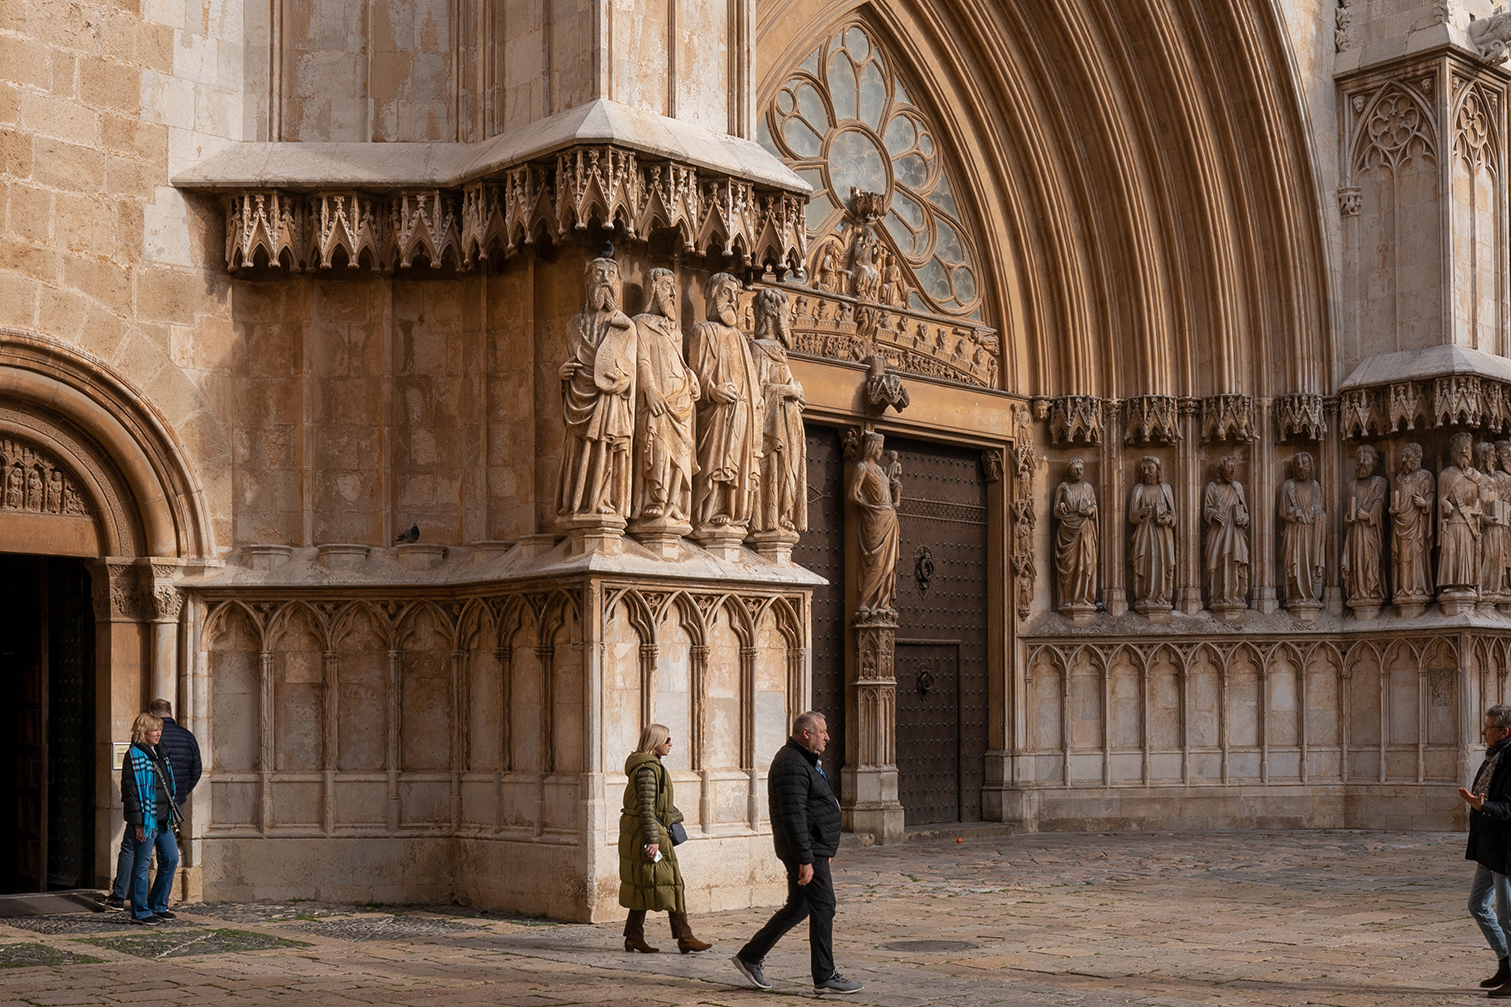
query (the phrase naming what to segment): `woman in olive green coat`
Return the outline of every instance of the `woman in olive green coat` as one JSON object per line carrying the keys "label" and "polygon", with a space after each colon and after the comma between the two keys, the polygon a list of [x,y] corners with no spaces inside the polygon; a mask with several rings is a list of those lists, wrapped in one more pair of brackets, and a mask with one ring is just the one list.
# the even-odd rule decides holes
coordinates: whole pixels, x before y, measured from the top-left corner
{"label": "woman in olive green coat", "polygon": [[707,950],[712,945],[695,938],[686,917],[683,882],[668,831],[669,827],[684,820],[674,804],[672,779],[660,760],[672,750],[669,728],[652,723],[642,731],[636,751],[627,758],[625,768],[627,780],[620,826],[620,904],[630,910],[624,932],[626,950],[652,954],[660,950],[645,943],[644,924],[647,911],[669,911],[672,932],[682,953]]}

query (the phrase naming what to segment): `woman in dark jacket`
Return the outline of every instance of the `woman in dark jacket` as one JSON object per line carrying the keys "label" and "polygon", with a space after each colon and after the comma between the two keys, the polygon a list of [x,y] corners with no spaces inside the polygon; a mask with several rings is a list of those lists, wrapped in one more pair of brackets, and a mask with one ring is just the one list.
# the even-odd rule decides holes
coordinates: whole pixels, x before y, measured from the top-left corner
{"label": "woman in dark jacket", "polygon": [[692,933],[686,917],[683,882],[668,830],[684,818],[674,805],[672,781],[661,760],[672,748],[669,729],[654,723],[643,730],[636,751],[627,758],[625,769],[627,780],[620,826],[620,904],[630,910],[624,931],[626,951],[653,953],[659,951],[644,940],[644,922],[647,911],[669,911],[673,935],[682,953],[707,950],[712,945],[697,939]]}
{"label": "woman in dark jacket", "polygon": [[[147,712],[137,715],[132,728],[132,741],[122,765],[121,790],[127,833],[133,855],[130,889],[132,922],[149,926],[175,917],[168,909],[168,898],[179,857],[172,826],[175,786],[172,769],[156,748],[162,737],[162,719]],[[158,870],[149,894],[148,877],[153,849],[157,852]]]}

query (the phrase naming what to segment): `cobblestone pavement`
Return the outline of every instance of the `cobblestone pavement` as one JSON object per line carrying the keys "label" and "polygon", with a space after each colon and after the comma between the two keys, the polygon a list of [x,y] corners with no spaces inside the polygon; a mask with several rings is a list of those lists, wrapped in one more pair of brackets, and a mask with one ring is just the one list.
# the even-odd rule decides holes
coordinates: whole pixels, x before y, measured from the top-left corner
{"label": "cobblestone pavement", "polygon": [[[964,841],[844,851],[834,867],[840,902],[835,952],[842,973],[868,984],[850,1003],[881,1005],[1235,1005],[1427,1007],[1482,999],[1477,984],[1495,965],[1464,908],[1470,874],[1460,834],[1351,832],[1038,835],[999,837],[962,830]],[[788,936],[765,962],[773,993],[737,988],[727,959],[766,917],[767,909],[726,912],[694,918],[695,931],[717,945],[708,954],[679,956],[659,916],[651,940],[673,953],[624,955],[617,925],[571,925],[474,914],[465,909],[360,911],[353,907],[291,903],[274,906],[186,905],[177,926],[123,935],[107,915],[0,921],[0,1005],[156,1003],[172,1005],[444,1005],[674,1004],[751,1005],[811,994],[804,929]],[[957,941],[954,950],[892,949],[916,941]]]}

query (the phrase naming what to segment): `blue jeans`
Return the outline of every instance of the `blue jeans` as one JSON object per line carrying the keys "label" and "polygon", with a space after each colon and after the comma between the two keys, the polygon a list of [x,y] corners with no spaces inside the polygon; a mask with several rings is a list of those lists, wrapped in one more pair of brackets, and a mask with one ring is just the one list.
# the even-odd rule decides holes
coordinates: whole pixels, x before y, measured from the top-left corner
{"label": "blue jeans", "polygon": [[[136,841],[135,825],[127,825],[127,837],[133,848],[133,861],[131,869],[131,899],[133,916],[138,919],[147,919],[168,909],[168,899],[179,858],[176,842],[171,829],[161,828],[155,833],[149,831],[143,841]],[[154,846],[157,854],[158,869],[149,894],[148,881],[150,863]]]}
{"label": "blue jeans", "polygon": [[128,823],[124,832],[117,859],[117,867],[110,894],[117,899],[126,900],[129,895],[129,888],[134,858],[134,827]]}
{"label": "blue jeans", "polygon": [[1482,866],[1478,866],[1472,882],[1469,903],[1471,913],[1480,927],[1490,948],[1500,960],[1508,957],[1507,932],[1511,927],[1508,910],[1511,910],[1511,879],[1505,874],[1495,873]]}

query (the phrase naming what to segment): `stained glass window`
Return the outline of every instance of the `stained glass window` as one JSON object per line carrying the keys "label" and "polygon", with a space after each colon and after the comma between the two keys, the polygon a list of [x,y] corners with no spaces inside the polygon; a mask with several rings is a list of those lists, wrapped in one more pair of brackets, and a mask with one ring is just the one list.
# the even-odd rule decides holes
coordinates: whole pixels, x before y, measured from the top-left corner
{"label": "stained glass window", "polygon": [[806,212],[814,256],[809,273],[830,250],[849,250],[858,221],[850,212],[853,190],[881,196],[878,229],[908,272],[908,308],[981,320],[981,295],[974,255],[933,131],[885,55],[862,26],[851,24],[817,47],[783,85],[758,125],[761,145],[782,159],[815,189]]}

